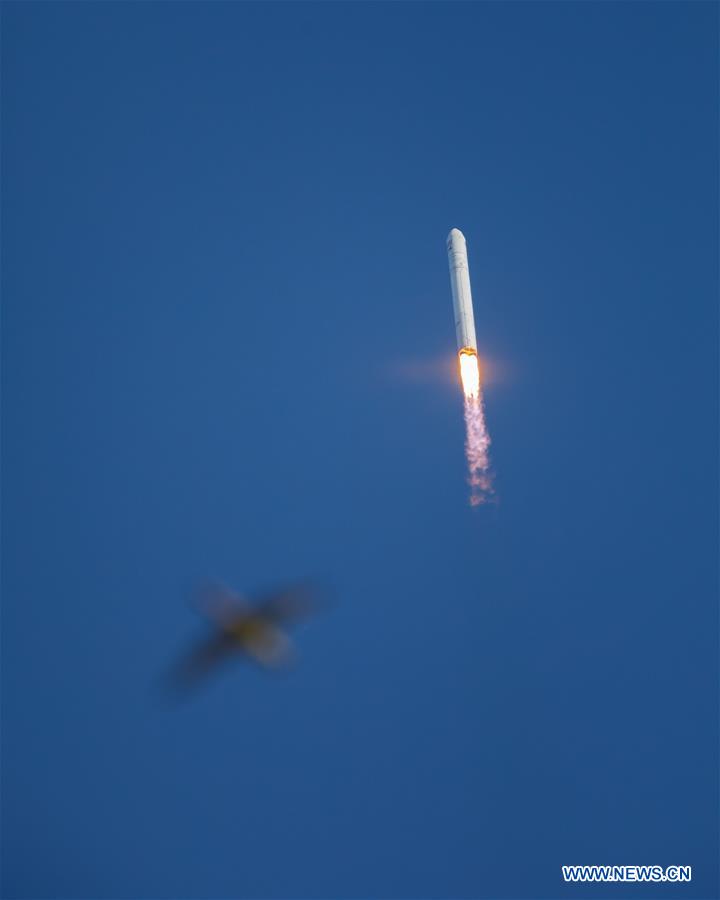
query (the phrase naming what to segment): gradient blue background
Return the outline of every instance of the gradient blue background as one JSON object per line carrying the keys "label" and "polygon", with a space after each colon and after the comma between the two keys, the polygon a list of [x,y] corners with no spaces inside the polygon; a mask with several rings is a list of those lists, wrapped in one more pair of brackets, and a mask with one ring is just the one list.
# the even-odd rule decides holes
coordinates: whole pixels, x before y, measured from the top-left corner
{"label": "gradient blue background", "polygon": [[[717,399],[718,7],[714,4],[31,4],[3,5],[3,342],[2,871],[4,896],[60,898],[399,898],[716,897],[718,825]],[[183,705],[163,701],[157,684],[200,627],[185,601],[194,580],[217,576],[242,589],[266,588],[304,574],[320,576],[337,591],[337,607],[298,634],[301,664],[283,677],[237,665]],[[460,392],[452,376],[454,336],[444,237],[454,225],[468,236],[480,345],[488,361],[487,408],[499,503],[477,511],[467,507]],[[569,863],[693,865],[693,882],[684,886],[565,887],[559,866]]]}

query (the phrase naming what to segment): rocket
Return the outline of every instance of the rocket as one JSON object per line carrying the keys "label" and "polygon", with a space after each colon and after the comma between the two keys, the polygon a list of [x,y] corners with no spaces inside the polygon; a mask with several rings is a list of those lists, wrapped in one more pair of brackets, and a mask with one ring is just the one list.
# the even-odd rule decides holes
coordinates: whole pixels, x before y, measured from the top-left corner
{"label": "rocket", "polygon": [[484,417],[480,362],[478,358],[466,244],[465,237],[459,229],[453,227],[447,236],[447,247],[458,351],[458,372],[464,395],[464,414],[466,429],[466,440],[465,444],[470,490],[470,506],[477,506],[489,500],[493,491],[488,451],[490,440]]}
{"label": "rocket", "polygon": [[465,237],[459,229],[453,228],[449,233],[447,240],[447,245],[450,275],[458,351],[461,355],[470,355],[477,356],[477,347],[467,253]]}
{"label": "rocket", "polygon": [[466,398],[478,398],[480,394],[480,371],[477,353],[477,348],[467,254],[466,241],[461,231],[453,227],[447,238],[447,245],[458,351],[459,372]]}

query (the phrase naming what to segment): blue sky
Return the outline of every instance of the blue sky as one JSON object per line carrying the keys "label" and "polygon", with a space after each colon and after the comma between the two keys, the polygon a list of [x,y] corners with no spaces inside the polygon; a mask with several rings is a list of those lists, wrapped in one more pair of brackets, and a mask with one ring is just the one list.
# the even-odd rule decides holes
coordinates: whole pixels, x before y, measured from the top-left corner
{"label": "blue sky", "polygon": [[[559,866],[570,863],[693,865],[693,883],[662,890],[634,884],[632,897],[717,897],[718,789],[718,320],[718,10],[715,4],[127,4],[5,3],[2,28],[3,408],[2,734],[3,896],[22,898],[491,898],[624,897],[626,889],[563,886]],[[336,591],[336,607],[298,632],[299,666],[281,677],[239,663],[184,703],[168,703],[157,689],[163,675],[201,628],[185,599],[196,581],[218,577],[243,590],[264,589],[306,575],[319,577]],[[444,241],[453,225],[467,235],[480,351],[488,361],[486,407],[499,503],[474,510],[466,502],[461,394],[452,377],[454,330]]]}

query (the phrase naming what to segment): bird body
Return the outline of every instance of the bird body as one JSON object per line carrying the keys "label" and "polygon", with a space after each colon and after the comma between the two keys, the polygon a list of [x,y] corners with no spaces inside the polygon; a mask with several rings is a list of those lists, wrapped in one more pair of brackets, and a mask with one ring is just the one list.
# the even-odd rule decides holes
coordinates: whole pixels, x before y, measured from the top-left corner
{"label": "bird body", "polygon": [[253,603],[224,586],[211,586],[198,594],[194,605],[213,627],[213,634],[198,640],[173,670],[172,681],[178,687],[185,688],[192,687],[225,662],[237,657],[245,657],[266,668],[280,668],[289,664],[294,658],[294,646],[283,626],[311,615],[318,609],[317,592],[302,584],[271,594]]}

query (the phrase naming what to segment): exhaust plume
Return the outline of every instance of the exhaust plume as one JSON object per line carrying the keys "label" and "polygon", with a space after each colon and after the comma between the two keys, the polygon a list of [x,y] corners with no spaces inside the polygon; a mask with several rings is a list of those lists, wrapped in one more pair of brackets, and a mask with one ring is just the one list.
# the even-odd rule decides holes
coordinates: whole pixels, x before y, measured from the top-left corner
{"label": "exhaust plume", "polygon": [[490,501],[493,495],[492,476],[490,470],[489,450],[490,438],[485,421],[478,360],[475,353],[464,350],[459,353],[460,372],[464,395],[464,414],[466,429],[465,447],[468,470],[468,481],[470,488],[470,506],[477,506]]}

